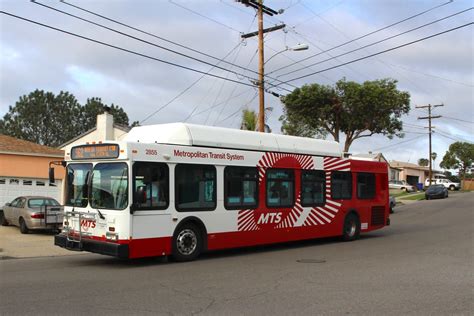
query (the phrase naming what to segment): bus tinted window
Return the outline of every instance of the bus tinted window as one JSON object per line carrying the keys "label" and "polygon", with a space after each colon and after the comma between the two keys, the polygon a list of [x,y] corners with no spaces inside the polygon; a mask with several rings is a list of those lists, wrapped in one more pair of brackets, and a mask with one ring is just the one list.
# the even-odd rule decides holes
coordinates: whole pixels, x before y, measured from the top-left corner
{"label": "bus tinted window", "polygon": [[176,208],[179,211],[197,211],[214,210],[216,207],[216,170],[214,166],[206,165],[191,165],[181,164],[176,166],[175,171]]}
{"label": "bus tinted window", "polygon": [[373,199],[375,196],[375,174],[371,173],[358,173],[357,176],[357,197],[360,199]]}
{"label": "bus tinted window", "polygon": [[256,208],[258,204],[258,175],[257,168],[241,167],[226,167],[224,174],[224,183],[225,187],[224,190],[225,194],[224,199],[224,204],[226,209],[240,209],[245,208],[247,209]]}
{"label": "bus tinted window", "polygon": [[266,173],[266,197],[267,207],[292,207],[294,203],[294,174],[293,170],[277,169],[268,169]]}
{"label": "bus tinted window", "polygon": [[325,198],[324,200],[325,192],[325,175],[324,171],[310,170],[302,170],[301,179],[301,206],[316,206],[325,204]]}
{"label": "bus tinted window", "polygon": [[351,199],[352,195],[352,176],[351,172],[333,171],[331,177],[331,183],[332,199]]}
{"label": "bus tinted window", "polygon": [[143,203],[137,203],[134,198],[134,204],[137,210],[147,210],[166,209],[169,204],[169,169],[167,165],[163,163],[158,163],[138,162],[134,164],[133,181],[134,193],[141,187],[145,188],[146,196],[146,201]]}

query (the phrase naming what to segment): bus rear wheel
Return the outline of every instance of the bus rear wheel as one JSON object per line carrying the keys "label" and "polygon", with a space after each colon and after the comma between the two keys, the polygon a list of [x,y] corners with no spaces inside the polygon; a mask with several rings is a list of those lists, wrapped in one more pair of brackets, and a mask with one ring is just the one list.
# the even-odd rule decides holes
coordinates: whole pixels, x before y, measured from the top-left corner
{"label": "bus rear wheel", "polygon": [[360,221],[358,217],[355,213],[349,213],[346,217],[344,222],[342,239],[345,241],[351,241],[359,238],[360,234]]}
{"label": "bus rear wheel", "polygon": [[173,237],[172,258],[176,261],[182,262],[195,260],[200,254],[202,250],[202,236],[201,231],[197,227],[197,226],[191,223],[186,223],[178,228],[175,233]]}

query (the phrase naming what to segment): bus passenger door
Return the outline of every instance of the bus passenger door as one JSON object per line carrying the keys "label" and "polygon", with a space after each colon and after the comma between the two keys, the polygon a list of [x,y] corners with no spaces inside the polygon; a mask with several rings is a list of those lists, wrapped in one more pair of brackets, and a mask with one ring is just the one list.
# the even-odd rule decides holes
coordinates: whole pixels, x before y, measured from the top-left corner
{"label": "bus passenger door", "polygon": [[169,167],[166,163],[144,162],[135,162],[133,166],[132,184],[133,200],[132,206],[131,231],[132,239],[145,239],[169,236],[169,230],[171,219],[171,212],[169,211],[170,195]]}

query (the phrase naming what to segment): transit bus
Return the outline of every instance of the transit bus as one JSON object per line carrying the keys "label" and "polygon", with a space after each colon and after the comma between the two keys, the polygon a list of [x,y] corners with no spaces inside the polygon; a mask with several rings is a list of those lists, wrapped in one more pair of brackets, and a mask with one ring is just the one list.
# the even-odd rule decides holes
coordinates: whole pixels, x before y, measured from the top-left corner
{"label": "transit bus", "polygon": [[[66,178],[64,187],[65,209],[63,230],[55,239],[55,245],[71,250],[85,251],[125,258],[136,258],[171,255],[177,261],[193,260],[205,251],[337,236],[348,241],[357,239],[360,234],[379,229],[389,224],[388,168],[387,163],[345,159],[337,142],[298,137],[178,123],[137,127],[133,128],[123,141],[88,143],[73,147],[65,153]],[[49,171],[54,182],[54,172]]]}

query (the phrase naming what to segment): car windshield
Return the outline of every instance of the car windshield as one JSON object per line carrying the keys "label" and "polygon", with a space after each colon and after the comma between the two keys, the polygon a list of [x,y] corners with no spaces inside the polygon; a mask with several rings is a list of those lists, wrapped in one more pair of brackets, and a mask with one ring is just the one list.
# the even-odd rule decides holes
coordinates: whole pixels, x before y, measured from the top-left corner
{"label": "car windshield", "polygon": [[123,210],[128,204],[128,166],[124,163],[100,163],[95,166],[92,175],[90,201],[92,208]]}
{"label": "car windshield", "polygon": [[82,164],[70,164],[67,166],[66,191],[66,205],[70,206],[81,207],[86,207],[88,203],[87,196],[88,198],[88,189],[87,184],[92,168],[92,164],[88,163]]}

